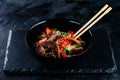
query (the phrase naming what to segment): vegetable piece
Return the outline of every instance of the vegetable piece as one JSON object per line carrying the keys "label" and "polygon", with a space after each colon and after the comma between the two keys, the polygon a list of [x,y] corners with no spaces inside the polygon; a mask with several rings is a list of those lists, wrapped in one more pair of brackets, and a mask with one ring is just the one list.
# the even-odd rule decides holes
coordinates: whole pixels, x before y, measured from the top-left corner
{"label": "vegetable piece", "polygon": [[68,31],[67,34],[68,32],[68,38],[73,37],[73,35],[74,35],[72,31]]}
{"label": "vegetable piece", "polygon": [[58,58],[60,58],[60,48],[58,44],[56,44],[57,46],[58,54]]}
{"label": "vegetable piece", "polygon": [[50,28],[46,27],[45,30],[47,35],[51,33],[51,32]]}
{"label": "vegetable piece", "polygon": [[60,52],[60,53],[62,57],[62,58],[66,58],[67,56],[65,52],[63,51]]}
{"label": "vegetable piece", "polygon": [[69,51],[66,47],[62,49],[64,50],[63,51],[66,53],[66,52],[70,52],[70,49]]}
{"label": "vegetable piece", "polygon": [[69,45],[70,44],[69,40],[66,39],[66,37],[62,37],[60,40],[60,48],[63,48]]}
{"label": "vegetable piece", "polygon": [[68,39],[70,39],[71,40],[79,44],[80,44],[80,41],[72,37]]}
{"label": "vegetable piece", "polygon": [[40,40],[36,43],[36,47],[40,46],[48,39],[46,38],[42,38],[44,39]]}
{"label": "vegetable piece", "polygon": [[63,48],[69,45],[70,44],[66,41],[59,46],[62,48]]}
{"label": "vegetable piece", "polygon": [[67,36],[68,35],[67,32],[61,32],[62,37],[63,36]]}

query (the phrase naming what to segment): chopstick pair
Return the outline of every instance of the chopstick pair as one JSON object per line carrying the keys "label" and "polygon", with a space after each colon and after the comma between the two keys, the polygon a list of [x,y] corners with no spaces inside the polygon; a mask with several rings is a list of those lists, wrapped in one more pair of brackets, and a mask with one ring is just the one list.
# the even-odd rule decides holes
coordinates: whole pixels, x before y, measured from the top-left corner
{"label": "chopstick pair", "polygon": [[112,7],[108,7],[110,6],[107,4],[102,8],[101,8],[99,12],[94,16],[85,24],[72,36],[76,39],[82,35],[83,34],[89,29],[96,23],[104,16],[112,10]]}

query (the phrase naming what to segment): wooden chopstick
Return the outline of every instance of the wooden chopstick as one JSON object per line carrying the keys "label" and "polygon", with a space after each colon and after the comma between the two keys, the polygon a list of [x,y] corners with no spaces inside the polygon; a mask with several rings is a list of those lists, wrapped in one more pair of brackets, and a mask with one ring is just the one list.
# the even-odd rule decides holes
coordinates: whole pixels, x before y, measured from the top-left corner
{"label": "wooden chopstick", "polygon": [[108,8],[108,4],[107,4],[102,8],[101,8],[99,12],[94,16],[84,25],[72,36],[74,37],[80,32],[87,26],[96,18],[106,9]]}
{"label": "wooden chopstick", "polygon": [[95,20],[88,26],[86,27],[88,28],[86,28],[75,37],[76,40],[78,37],[79,37],[89,29],[96,23],[104,16],[112,10],[112,7],[109,7],[108,9],[103,12],[105,13],[103,13]]}

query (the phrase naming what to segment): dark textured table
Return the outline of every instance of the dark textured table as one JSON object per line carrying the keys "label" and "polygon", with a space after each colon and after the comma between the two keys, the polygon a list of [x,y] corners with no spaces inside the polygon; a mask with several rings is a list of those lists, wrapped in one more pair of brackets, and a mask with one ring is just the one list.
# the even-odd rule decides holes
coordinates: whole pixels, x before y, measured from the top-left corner
{"label": "dark textured table", "polygon": [[[1,0],[0,3],[0,47],[0,76],[1,80],[41,80],[46,79],[61,80],[65,79],[66,80],[77,80],[81,79],[86,80],[119,80],[120,78],[120,62],[119,64],[120,58],[120,42],[119,44],[120,38],[120,26],[119,28],[120,22],[120,1],[118,0],[35,0]],[[28,28],[38,22],[44,20],[52,18],[62,18],[71,19],[79,22],[82,24],[83,24],[87,21],[106,3],[113,7],[113,10],[100,21],[94,26],[91,28],[98,31],[98,29],[106,31],[108,33],[110,44],[115,56],[115,60],[117,65],[117,71],[113,72],[115,73],[107,74],[80,74],[76,73],[72,74],[29,74],[9,74],[9,75],[4,73],[3,68],[5,55],[5,51],[7,43],[8,38],[9,30],[15,31],[22,30],[28,30]]]}

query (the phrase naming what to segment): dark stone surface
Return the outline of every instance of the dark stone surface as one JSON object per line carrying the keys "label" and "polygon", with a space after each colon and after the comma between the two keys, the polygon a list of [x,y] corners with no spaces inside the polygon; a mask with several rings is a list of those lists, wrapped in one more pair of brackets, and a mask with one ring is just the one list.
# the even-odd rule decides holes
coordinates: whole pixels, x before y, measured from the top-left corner
{"label": "dark stone surface", "polygon": [[[79,59],[77,64],[73,66],[72,65],[67,67],[64,66],[64,68],[51,68],[45,66],[34,57],[27,46],[26,47],[25,41],[25,37],[26,31],[17,31],[19,30],[12,32],[10,40],[10,45],[8,40],[7,46],[9,43],[9,46],[5,52],[6,52],[5,55],[4,67],[4,71],[10,74],[11,73],[45,73],[49,74],[52,73],[111,73],[115,72],[117,68],[116,65],[114,57],[114,53],[111,49],[111,43],[110,43],[108,35],[106,31],[100,30],[92,30],[93,38],[93,42],[91,47],[87,53],[82,55],[81,55],[80,59]],[[55,66],[57,67],[57,65],[53,65]],[[101,39],[102,36],[102,41]],[[8,49],[8,54],[7,52]],[[10,37],[10,34],[9,35]]]}
{"label": "dark stone surface", "polygon": [[[120,59],[119,54],[120,56],[120,43],[119,45],[120,37],[119,38],[120,30],[120,26],[119,28],[120,22],[120,0],[0,0],[0,45],[1,43],[0,48],[1,51],[0,56],[0,76],[1,80],[41,80],[46,79],[61,80],[65,79],[66,80],[77,80],[81,79],[86,80],[119,80],[120,78],[120,62],[119,64]],[[92,29],[100,29],[105,30],[108,32],[110,41],[111,41],[114,53],[115,53],[115,57],[117,64],[118,68],[117,72],[116,72],[112,74],[71,74],[56,75],[55,73],[54,75],[50,74],[30,75],[8,75],[4,74],[3,69],[2,71],[3,67],[4,58],[5,54],[4,54],[6,46],[7,41],[8,33],[10,29],[14,31],[19,30],[26,30],[32,25],[42,20],[48,19],[51,18],[57,18],[61,17],[62,18],[66,18],[70,19],[75,20],[83,24],[93,16],[105,3],[109,3],[113,8],[113,10],[100,21],[94,26],[93,25]]]}

